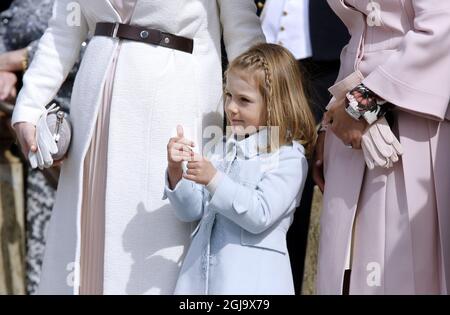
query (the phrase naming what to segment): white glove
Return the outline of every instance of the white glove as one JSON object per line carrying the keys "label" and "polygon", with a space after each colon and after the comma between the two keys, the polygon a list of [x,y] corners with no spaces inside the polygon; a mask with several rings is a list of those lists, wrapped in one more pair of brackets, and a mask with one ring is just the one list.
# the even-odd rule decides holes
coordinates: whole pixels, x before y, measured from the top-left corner
{"label": "white glove", "polygon": [[52,155],[58,153],[58,148],[55,140],[51,132],[48,127],[47,122],[47,115],[60,109],[54,104],[44,111],[39,120],[36,127],[36,134],[37,152],[29,152],[29,160],[32,168],[38,167],[41,169],[51,167],[53,163]]}
{"label": "white glove", "polygon": [[393,164],[399,160],[399,156],[403,154],[403,148],[391,130],[385,118],[382,117],[368,128],[362,136],[361,146],[363,151],[366,164],[369,169],[372,169],[377,166],[387,168],[393,167]]}

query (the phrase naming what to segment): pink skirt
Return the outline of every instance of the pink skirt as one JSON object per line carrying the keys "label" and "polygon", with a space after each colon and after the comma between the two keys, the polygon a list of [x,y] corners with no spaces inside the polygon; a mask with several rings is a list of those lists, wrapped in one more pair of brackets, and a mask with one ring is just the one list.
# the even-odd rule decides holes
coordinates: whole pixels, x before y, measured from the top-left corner
{"label": "pink skirt", "polygon": [[105,222],[105,201],[107,170],[107,160],[110,108],[116,63],[117,58],[120,48],[119,46],[109,70],[109,74],[105,83],[102,99],[94,132],[84,163],[83,188],[81,212],[81,244],[80,267],[80,287],[79,294],[84,295],[98,295],[103,294],[103,277]]}

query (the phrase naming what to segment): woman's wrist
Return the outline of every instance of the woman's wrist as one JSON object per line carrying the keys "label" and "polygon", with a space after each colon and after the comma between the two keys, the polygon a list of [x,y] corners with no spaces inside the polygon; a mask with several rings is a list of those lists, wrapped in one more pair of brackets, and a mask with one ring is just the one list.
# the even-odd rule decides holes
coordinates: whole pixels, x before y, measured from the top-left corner
{"label": "woman's wrist", "polygon": [[16,72],[21,71],[25,71],[28,66],[28,48],[24,48],[14,51],[6,52],[0,55],[0,71]]}

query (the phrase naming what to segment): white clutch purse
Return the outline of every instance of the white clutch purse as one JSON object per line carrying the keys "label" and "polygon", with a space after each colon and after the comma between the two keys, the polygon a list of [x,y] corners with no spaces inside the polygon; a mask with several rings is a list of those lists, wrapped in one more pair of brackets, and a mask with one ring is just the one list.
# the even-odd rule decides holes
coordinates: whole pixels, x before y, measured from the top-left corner
{"label": "white clutch purse", "polygon": [[36,134],[37,152],[29,152],[29,160],[32,168],[36,168],[39,167],[41,169],[51,167],[54,161],[62,159],[67,153],[70,146],[72,131],[71,124],[67,114],[59,108],[56,104],[52,104],[41,116],[36,126]]}

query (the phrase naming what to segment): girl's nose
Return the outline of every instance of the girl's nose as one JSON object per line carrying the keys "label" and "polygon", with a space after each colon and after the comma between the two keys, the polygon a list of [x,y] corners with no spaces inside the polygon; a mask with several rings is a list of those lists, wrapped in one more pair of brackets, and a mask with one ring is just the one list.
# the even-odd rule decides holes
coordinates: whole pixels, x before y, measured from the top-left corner
{"label": "girl's nose", "polygon": [[229,112],[236,113],[238,112],[238,106],[234,103],[236,102],[230,101],[227,105],[227,109]]}

